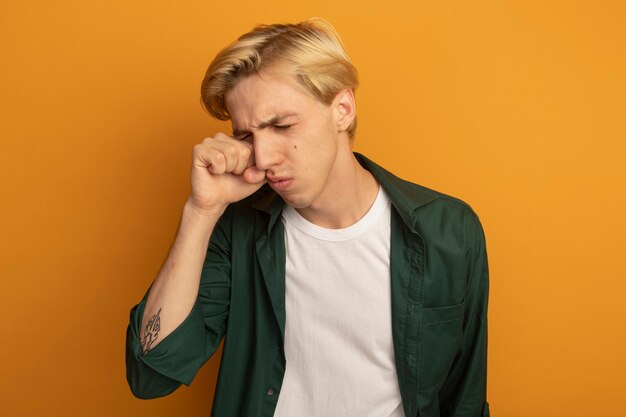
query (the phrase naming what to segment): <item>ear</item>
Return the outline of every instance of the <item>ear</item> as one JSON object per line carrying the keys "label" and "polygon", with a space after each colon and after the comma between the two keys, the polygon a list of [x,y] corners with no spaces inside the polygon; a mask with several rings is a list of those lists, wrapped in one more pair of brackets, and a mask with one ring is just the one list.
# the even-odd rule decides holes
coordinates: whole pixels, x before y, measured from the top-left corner
{"label": "ear", "polygon": [[352,90],[348,88],[345,88],[338,93],[335,97],[332,104],[335,115],[338,132],[347,131],[354,119],[356,114],[356,106],[354,94]]}

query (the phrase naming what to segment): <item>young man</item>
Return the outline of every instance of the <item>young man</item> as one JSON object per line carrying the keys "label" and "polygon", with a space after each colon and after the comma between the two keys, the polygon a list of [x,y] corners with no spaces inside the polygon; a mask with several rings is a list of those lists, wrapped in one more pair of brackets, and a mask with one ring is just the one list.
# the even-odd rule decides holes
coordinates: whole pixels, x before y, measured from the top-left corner
{"label": "young man", "polygon": [[132,310],[127,335],[127,376],[132,392],[141,399],[163,396],[192,381],[196,373],[225,339],[212,416],[255,416],[386,416],[489,416],[486,398],[486,361],[488,272],[484,235],[479,219],[468,205],[453,197],[401,180],[351,149],[356,127],[355,91],[358,78],[333,27],[318,18],[295,25],[259,26],[219,53],[209,68],[202,85],[202,97],[207,110],[219,119],[232,121],[233,136],[219,133],[194,147],[191,177],[192,190],[184,208],[178,234],[165,265],[142,301]]}

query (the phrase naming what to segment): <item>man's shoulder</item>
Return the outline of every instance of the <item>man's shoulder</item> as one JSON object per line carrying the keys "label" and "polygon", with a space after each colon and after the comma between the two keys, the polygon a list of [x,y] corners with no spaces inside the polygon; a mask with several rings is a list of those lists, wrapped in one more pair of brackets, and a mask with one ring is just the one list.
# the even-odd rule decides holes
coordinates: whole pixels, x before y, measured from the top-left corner
{"label": "man's shoulder", "polygon": [[462,214],[468,211],[474,213],[472,207],[464,200],[458,197],[418,183],[401,178],[388,170],[370,160],[362,155],[356,154],[359,160],[374,176],[388,194],[394,205],[397,209],[405,214],[425,215],[437,213],[444,213],[451,216],[454,212]]}
{"label": "man's shoulder", "polygon": [[446,223],[449,225],[456,224],[460,225],[468,221],[479,221],[478,216],[473,207],[466,201],[458,196],[452,195],[442,191],[409,181],[403,179],[399,179],[404,184],[404,193],[409,196],[414,195],[423,202],[424,196],[428,196],[429,200],[413,209],[412,214],[414,219],[435,225],[436,224]]}
{"label": "man's shoulder", "polygon": [[466,245],[466,236],[478,236],[483,234],[481,220],[473,207],[466,201],[458,197],[409,181],[396,177],[398,183],[402,183],[403,193],[410,197],[414,192],[420,201],[424,201],[424,196],[428,196],[429,200],[415,208],[409,213],[402,213],[400,209],[398,210],[407,226],[420,234],[426,240],[430,242],[440,242],[442,246],[450,246],[450,242],[457,242],[461,246]]}

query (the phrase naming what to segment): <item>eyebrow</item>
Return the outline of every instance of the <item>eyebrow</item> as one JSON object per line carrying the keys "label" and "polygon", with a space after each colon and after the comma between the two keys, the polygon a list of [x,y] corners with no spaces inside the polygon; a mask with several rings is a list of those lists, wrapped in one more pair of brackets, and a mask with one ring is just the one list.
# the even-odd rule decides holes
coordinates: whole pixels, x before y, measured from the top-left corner
{"label": "eyebrow", "polygon": [[[286,119],[292,117],[299,115],[296,113],[289,113],[285,114],[272,116],[270,119],[260,123],[257,127],[257,129],[263,129],[269,126],[274,125]],[[233,137],[238,137],[246,135],[252,132],[240,129],[239,129],[233,129]]]}

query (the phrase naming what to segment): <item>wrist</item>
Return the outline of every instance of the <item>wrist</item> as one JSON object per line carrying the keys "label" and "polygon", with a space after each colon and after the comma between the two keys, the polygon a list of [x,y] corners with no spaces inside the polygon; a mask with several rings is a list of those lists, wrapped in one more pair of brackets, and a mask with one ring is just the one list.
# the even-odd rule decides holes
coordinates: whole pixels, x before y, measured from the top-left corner
{"label": "wrist", "polygon": [[228,205],[218,205],[205,207],[201,207],[194,203],[191,197],[189,197],[185,204],[184,210],[188,212],[195,217],[206,219],[210,219],[210,220],[219,218],[224,212],[227,206]]}

